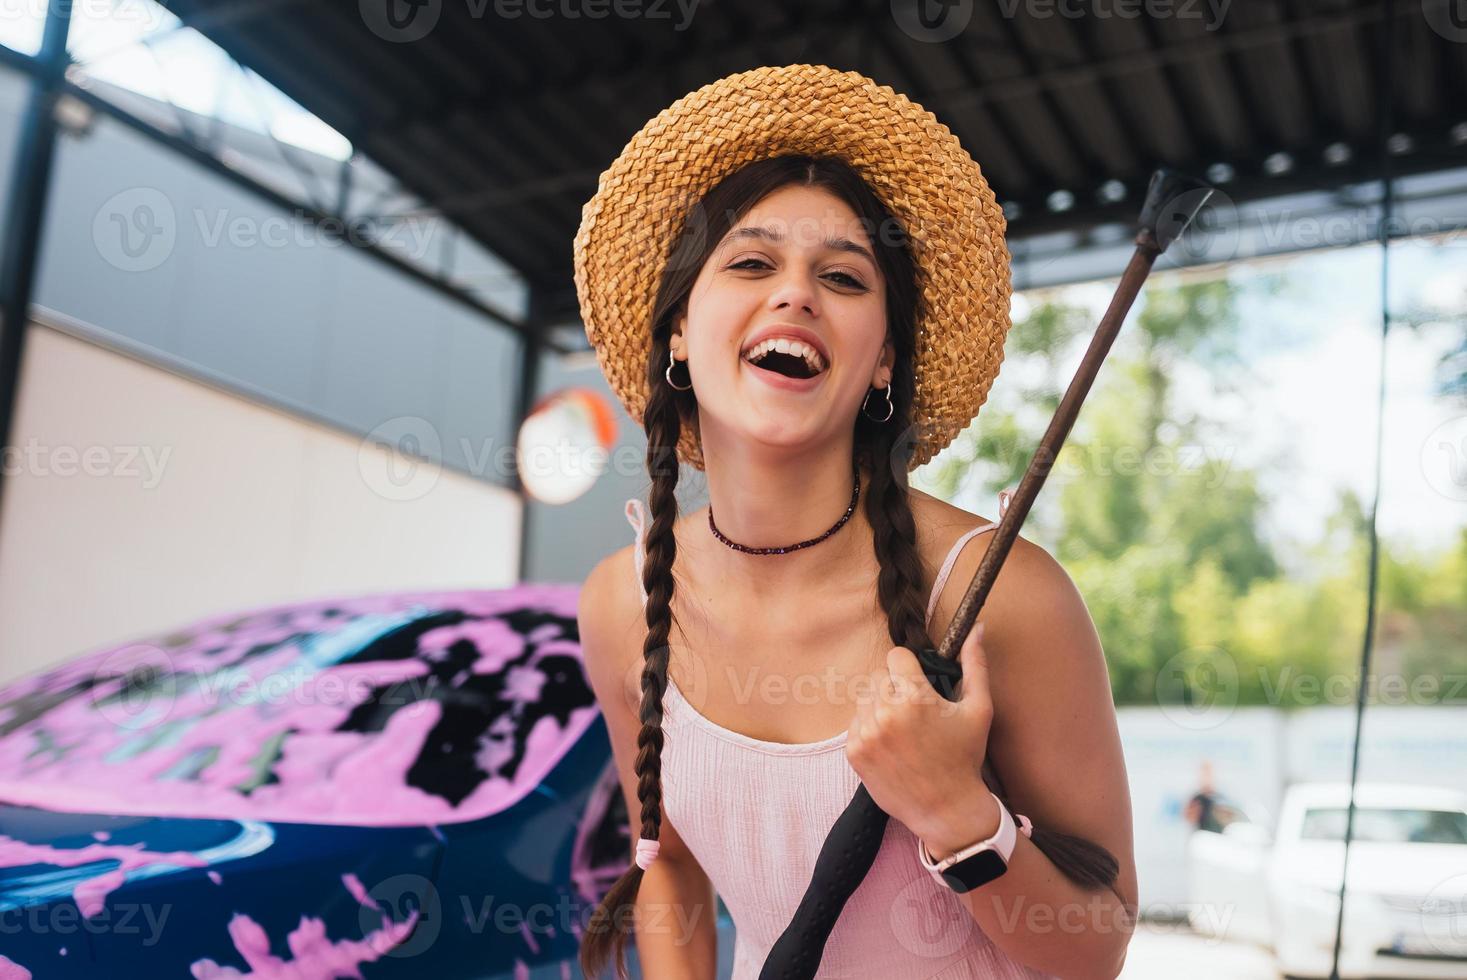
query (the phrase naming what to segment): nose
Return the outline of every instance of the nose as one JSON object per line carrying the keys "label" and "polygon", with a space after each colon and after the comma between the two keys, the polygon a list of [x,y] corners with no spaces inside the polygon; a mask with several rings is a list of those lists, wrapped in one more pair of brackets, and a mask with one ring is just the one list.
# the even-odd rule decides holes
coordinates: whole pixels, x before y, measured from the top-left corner
{"label": "nose", "polygon": [[813,318],[819,316],[819,305],[811,275],[791,269],[779,277],[768,299],[768,308],[773,312],[785,312],[797,309],[803,311],[806,316]]}

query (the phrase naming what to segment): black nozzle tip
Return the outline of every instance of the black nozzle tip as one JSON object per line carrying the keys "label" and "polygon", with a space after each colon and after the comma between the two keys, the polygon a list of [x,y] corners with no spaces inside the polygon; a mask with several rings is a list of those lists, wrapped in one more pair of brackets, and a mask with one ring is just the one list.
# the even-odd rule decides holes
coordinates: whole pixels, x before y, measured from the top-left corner
{"label": "black nozzle tip", "polygon": [[1164,252],[1183,232],[1215,190],[1213,186],[1202,180],[1169,168],[1162,167],[1153,172],[1139,220],[1139,232],[1150,234],[1160,251]]}

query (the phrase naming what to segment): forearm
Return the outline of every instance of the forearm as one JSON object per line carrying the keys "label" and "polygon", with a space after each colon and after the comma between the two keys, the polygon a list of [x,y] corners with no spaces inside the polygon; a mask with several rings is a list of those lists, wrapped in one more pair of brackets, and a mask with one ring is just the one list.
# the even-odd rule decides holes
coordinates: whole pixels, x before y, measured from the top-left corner
{"label": "forearm", "polygon": [[[986,935],[1012,958],[1028,966],[1070,980],[1097,978],[1113,980],[1119,973],[1134,926],[1135,909],[1127,909],[1119,895],[1110,887],[1090,892],[1071,882],[1027,836],[1019,834],[1005,874],[958,897]],[[946,826],[925,838],[930,852],[937,858],[995,833],[999,823],[997,804],[985,791],[984,798],[973,801],[944,822]]]}
{"label": "forearm", "polygon": [[635,918],[636,946],[643,976],[681,980],[714,980],[717,971],[716,930],[717,907],[715,893],[705,873],[697,866],[681,867],[675,862],[659,858],[644,873],[636,903]]}

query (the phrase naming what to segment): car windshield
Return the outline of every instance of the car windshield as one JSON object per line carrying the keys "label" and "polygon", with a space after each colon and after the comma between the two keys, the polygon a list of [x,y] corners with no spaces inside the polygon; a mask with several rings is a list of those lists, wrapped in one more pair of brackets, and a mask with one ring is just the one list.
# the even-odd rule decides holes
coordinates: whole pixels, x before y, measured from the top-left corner
{"label": "car windshield", "polygon": [[[1418,808],[1390,808],[1356,807],[1351,837],[1355,842],[1467,844],[1467,812],[1460,811]],[[1343,840],[1346,822],[1346,807],[1322,807],[1307,809],[1300,836],[1305,839],[1328,840]]]}

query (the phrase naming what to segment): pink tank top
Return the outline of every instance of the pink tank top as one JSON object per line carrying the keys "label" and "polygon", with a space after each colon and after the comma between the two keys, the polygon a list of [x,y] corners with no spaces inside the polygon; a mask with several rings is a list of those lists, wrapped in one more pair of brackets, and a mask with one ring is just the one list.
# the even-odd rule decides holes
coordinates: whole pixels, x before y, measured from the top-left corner
{"label": "pink tank top", "polygon": [[[669,676],[664,702],[663,811],[706,873],[729,910],[736,930],[732,980],[756,980],[771,947],[788,923],[806,888],[822,843],[860,784],[844,753],[847,732],[815,743],[785,743],[760,740],[722,727],[695,710]],[[881,977],[887,980],[1003,980],[1049,976],[1016,962],[990,940],[955,895],[919,864],[913,832],[893,818],[888,824],[873,867],[847,903],[827,943],[817,975],[820,980]],[[647,515],[642,501],[633,497],[626,505],[626,514],[636,532],[636,569],[644,605],[647,597],[641,583]],[[960,550],[969,539],[998,525],[990,524],[967,531],[952,547],[936,578],[927,611],[928,621]],[[1006,508],[1010,490],[1000,495],[1000,517]]]}

